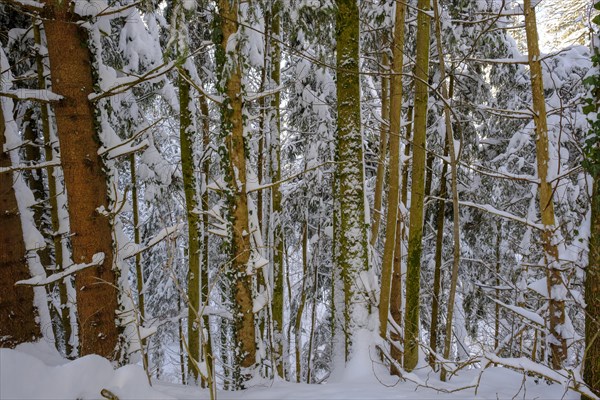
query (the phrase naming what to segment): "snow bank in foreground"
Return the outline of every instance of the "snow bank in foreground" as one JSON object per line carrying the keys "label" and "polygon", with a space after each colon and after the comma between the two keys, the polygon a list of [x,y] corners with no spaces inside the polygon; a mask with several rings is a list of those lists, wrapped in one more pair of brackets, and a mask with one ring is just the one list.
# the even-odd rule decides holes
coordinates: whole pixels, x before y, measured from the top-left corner
{"label": "snow bank in foreground", "polygon": [[[419,386],[411,382],[401,382],[395,377],[390,376],[387,371],[379,362],[372,346],[368,344],[369,335],[363,334],[355,353],[356,360],[350,363],[338,381],[319,385],[313,385],[266,381],[243,392],[218,392],[217,398],[221,400],[246,399],[325,399],[329,400],[340,399],[443,399],[450,400],[483,399],[551,399],[579,400],[580,396],[556,384],[549,385],[542,380],[503,368],[487,368],[482,375],[480,369],[464,370],[447,383],[440,382],[436,374],[426,367],[410,376],[428,387]],[[0,349],[0,399],[101,399],[100,393],[101,389],[108,389],[121,399],[209,399],[209,394],[206,389],[154,381],[151,388],[142,369],[139,365],[130,365],[115,370],[107,360],[97,356],[88,356],[72,361],[66,360],[44,342],[21,345],[16,350]],[[474,387],[478,381],[481,377],[476,395]]]}
{"label": "snow bank in foreground", "polygon": [[18,347],[16,350],[6,349],[0,349],[0,399],[96,399],[101,398],[100,393],[102,389],[107,389],[118,395],[122,399],[167,399],[171,397],[150,387],[143,370],[138,366],[130,365],[114,370],[110,362],[102,357],[94,355],[86,356],[70,362],[62,359],[45,344],[42,342]]}

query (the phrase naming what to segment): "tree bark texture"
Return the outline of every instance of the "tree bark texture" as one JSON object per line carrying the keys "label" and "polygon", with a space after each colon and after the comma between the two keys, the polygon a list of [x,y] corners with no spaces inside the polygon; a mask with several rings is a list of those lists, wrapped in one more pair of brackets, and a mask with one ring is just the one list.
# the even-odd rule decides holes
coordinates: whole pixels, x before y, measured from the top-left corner
{"label": "tree bark texture", "polygon": [[551,363],[553,368],[560,369],[567,355],[567,342],[561,332],[561,328],[565,322],[565,306],[564,299],[560,294],[566,291],[561,271],[557,244],[555,240],[555,219],[552,184],[548,179],[549,147],[546,107],[544,93],[542,72],[535,10],[531,0],[524,0],[525,20],[528,54],[533,101],[537,168],[539,183],[538,189],[541,218],[544,229],[542,233],[542,239],[547,267],[547,286],[549,295],[548,304],[548,315],[550,335],[548,339],[551,355]]}
{"label": "tree bark texture", "polygon": [[230,266],[227,273],[233,285],[234,315],[234,341],[238,347],[236,354],[236,363],[241,369],[239,381],[235,383],[236,388],[244,388],[244,383],[251,375],[250,369],[255,365],[256,350],[253,305],[253,286],[252,271],[248,271],[248,263],[251,251],[246,182],[246,145],[243,130],[243,114],[241,65],[235,54],[228,52],[228,43],[232,35],[238,32],[238,3],[227,0],[220,0],[218,4],[221,39],[216,60],[226,67],[223,72],[227,75],[222,76],[224,100],[222,108],[222,126],[225,144],[222,156],[228,187],[226,192],[231,227],[230,256]]}
{"label": "tree bark texture", "polygon": [[400,141],[403,87],[401,74],[403,69],[404,47],[405,15],[406,7],[405,3],[396,3],[394,36],[392,51],[392,71],[393,75],[391,79],[390,130],[389,146],[390,154],[388,204],[386,220],[386,232],[381,271],[381,286],[379,306],[380,334],[382,338],[387,338],[387,332],[388,316],[390,308],[390,294],[394,256],[396,244],[396,235],[401,235],[396,230],[398,215],[400,183]]}
{"label": "tree bark texture", "polygon": [[70,12],[69,3],[46,0],[44,27],[47,40],[53,91],[64,97],[61,101],[54,104],[54,109],[61,151],[61,158],[68,201],[74,263],[91,263],[94,253],[104,253],[104,263],[81,271],[76,276],[76,285],[81,355],[96,354],[112,359],[116,359],[119,333],[115,312],[118,307],[117,272],[113,270],[112,226],[109,217],[105,212],[110,211],[104,162],[99,155],[100,141],[96,131],[94,111],[87,97],[93,92],[92,57],[87,45],[87,33],[78,23],[79,17]]}
{"label": "tree bark texture", "polygon": [[337,144],[336,148],[337,166],[336,174],[337,188],[336,194],[340,212],[339,219],[334,230],[334,240],[336,244],[335,267],[341,276],[344,296],[343,327],[345,342],[345,361],[349,360],[352,344],[352,334],[365,325],[368,316],[367,297],[361,284],[361,272],[368,270],[367,239],[367,228],[365,222],[363,148],[361,126],[359,64],[359,13],[357,0],[337,0],[336,31],[337,52],[336,56],[337,76],[336,86],[338,103],[337,114]]}
{"label": "tree bark texture", "polygon": [[426,146],[427,113],[428,109],[428,91],[430,36],[431,17],[428,13],[430,9],[430,0],[419,0],[418,4],[417,29],[417,50],[414,74],[415,97],[412,169],[412,178],[410,216],[407,261],[405,330],[404,339],[405,348],[404,359],[404,368],[408,371],[412,371],[418,363],[420,289],[420,279],[422,243],[425,181]]}

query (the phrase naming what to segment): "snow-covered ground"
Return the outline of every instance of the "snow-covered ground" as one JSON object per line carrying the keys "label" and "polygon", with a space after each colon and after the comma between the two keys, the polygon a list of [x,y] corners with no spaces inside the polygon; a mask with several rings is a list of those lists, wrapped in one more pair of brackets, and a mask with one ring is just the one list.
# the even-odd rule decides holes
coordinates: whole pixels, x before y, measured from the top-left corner
{"label": "snow-covered ground", "polygon": [[[242,392],[232,392],[218,391],[217,399],[420,399],[580,399],[577,393],[566,391],[561,385],[553,384],[500,367],[487,368],[482,374],[480,369],[465,370],[448,383],[441,383],[430,370],[425,369],[412,375],[412,380],[420,381],[430,387],[422,387],[413,382],[401,381],[389,375],[377,361],[374,349],[363,352],[340,373],[337,381],[318,385],[299,384],[283,382],[263,381]],[[209,391],[193,387],[155,381],[150,387],[142,368],[137,365],[130,365],[114,370],[109,361],[97,356],[86,356],[73,361],[64,360],[55,350],[41,342],[21,345],[14,350],[0,348],[0,399],[101,399],[100,393],[102,389],[108,389],[122,400],[127,399],[209,399]],[[479,382],[477,394],[474,387]],[[471,386],[463,390],[458,389]]]}

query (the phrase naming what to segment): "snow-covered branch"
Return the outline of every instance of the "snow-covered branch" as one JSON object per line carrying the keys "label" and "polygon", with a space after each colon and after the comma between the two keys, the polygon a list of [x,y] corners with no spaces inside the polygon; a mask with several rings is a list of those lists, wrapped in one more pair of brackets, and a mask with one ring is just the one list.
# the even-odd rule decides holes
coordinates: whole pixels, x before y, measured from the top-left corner
{"label": "snow-covered branch", "polygon": [[112,87],[101,93],[91,93],[88,97],[90,101],[95,102],[107,97],[122,93],[137,85],[146,81],[154,79],[169,72],[169,71],[175,67],[175,62],[170,61],[154,68],[139,76],[133,76],[117,79]]}
{"label": "snow-covered branch", "polygon": [[[504,211],[498,209],[488,204],[479,204],[468,201],[460,201],[460,205],[476,208],[487,212],[501,217],[507,219],[522,223],[535,229],[544,230],[544,225],[530,221],[529,220]],[[451,200],[435,196],[431,196],[432,199],[447,201]]]}
{"label": "snow-covered branch", "polygon": [[570,389],[584,395],[588,398],[598,400],[599,397],[592,393],[584,382],[571,370],[566,371],[564,370],[557,371],[524,357],[516,358],[502,358],[493,353],[485,352],[483,358],[493,363],[525,372],[532,372],[557,383],[561,384],[566,388]]}
{"label": "snow-covered branch", "polygon": [[126,253],[123,257],[123,259],[127,259],[148,250],[158,244],[171,235],[175,233],[176,234],[180,232],[185,228],[186,224],[182,222],[170,227],[167,227],[163,229],[155,236],[142,248],[137,248],[130,252]]}
{"label": "snow-covered branch", "polygon": [[88,263],[83,263],[71,265],[71,266],[58,273],[47,276],[40,275],[24,280],[17,281],[14,285],[38,286],[42,286],[50,284],[60,280],[68,276],[87,268],[100,265],[104,262],[105,257],[104,253],[100,252],[93,255],[92,258],[92,262]]}
{"label": "snow-covered branch", "polygon": [[53,161],[44,162],[32,165],[23,165],[7,167],[0,167],[0,174],[5,173],[16,171],[35,170],[45,168],[56,167],[61,165],[59,161],[51,160]]}
{"label": "snow-covered branch", "polygon": [[15,90],[4,91],[0,92],[0,96],[10,98],[14,100],[27,101],[36,101],[44,103],[48,103],[53,102],[60,101],[63,97],[49,90],[25,89],[17,89]]}

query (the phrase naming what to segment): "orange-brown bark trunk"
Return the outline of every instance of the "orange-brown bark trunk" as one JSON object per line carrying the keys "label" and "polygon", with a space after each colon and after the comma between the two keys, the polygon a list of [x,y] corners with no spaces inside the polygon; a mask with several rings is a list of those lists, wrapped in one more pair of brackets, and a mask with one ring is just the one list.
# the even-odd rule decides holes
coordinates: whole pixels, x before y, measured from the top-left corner
{"label": "orange-brown bark trunk", "polygon": [[64,97],[61,101],[53,104],[61,150],[61,158],[68,201],[73,251],[73,260],[77,263],[90,263],[95,253],[104,253],[104,264],[83,270],[75,276],[81,351],[82,355],[95,354],[114,359],[118,336],[115,311],[117,307],[116,273],[113,269],[112,229],[109,218],[99,210],[108,210],[107,184],[103,161],[98,154],[100,144],[94,125],[95,121],[94,112],[87,96],[93,91],[92,58],[86,43],[88,34],[76,23],[78,18],[65,8],[69,4],[47,0],[47,16],[44,23],[47,40],[53,91]]}

